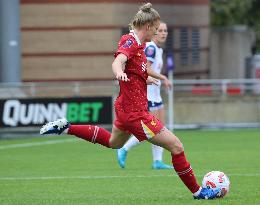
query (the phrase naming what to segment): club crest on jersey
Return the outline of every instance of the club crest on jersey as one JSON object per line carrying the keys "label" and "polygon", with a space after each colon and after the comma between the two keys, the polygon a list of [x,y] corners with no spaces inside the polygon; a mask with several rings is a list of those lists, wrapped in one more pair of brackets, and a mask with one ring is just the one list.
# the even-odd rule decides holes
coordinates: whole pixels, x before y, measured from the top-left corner
{"label": "club crest on jersey", "polygon": [[147,64],[143,62],[142,63],[142,70],[143,72],[146,71],[147,67]]}
{"label": "club crest on jersey", "polygon": [[124,43],[123,48],[130,48],[133,43],[134,42],[130,39],[128,39],[127,41],[126,39],[125,45]]}

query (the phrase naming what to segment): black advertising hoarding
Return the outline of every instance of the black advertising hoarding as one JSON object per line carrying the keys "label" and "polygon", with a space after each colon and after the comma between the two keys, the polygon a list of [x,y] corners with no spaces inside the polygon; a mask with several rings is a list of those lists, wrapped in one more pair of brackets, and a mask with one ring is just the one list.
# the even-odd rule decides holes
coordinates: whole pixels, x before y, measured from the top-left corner
{"label": "black advertising hoarding", "polygon": [[46,98],[24,99],[12,99],[0,100],[0,128],[7,127],[33,127],[42,125],[47,122],[56,120],[60,118],[67,118],[70,123],[77,124],[112,124],[112,97],[81,97],[79,98]]}

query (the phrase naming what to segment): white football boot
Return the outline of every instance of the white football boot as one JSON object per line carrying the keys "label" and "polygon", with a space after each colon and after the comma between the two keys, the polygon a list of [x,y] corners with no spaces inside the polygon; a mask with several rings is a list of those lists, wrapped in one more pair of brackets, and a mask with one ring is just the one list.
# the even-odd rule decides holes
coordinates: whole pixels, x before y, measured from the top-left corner
{"label": "white football boot", "polygon": [[40,133],[41,135],[52,134],[60,135],[61,134],[66,130],[69,128],[70,124],[67,119],[63,118],[52,122],[50,122],[42,126],[41,130],[40,128]]}

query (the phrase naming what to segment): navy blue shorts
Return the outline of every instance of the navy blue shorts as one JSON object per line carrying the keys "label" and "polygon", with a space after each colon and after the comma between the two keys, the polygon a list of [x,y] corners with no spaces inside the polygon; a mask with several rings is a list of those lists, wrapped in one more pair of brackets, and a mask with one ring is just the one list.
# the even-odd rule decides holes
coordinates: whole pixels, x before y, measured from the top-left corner
{"label": "navy blue shorts", "polygon": [[159,109],[163,108],[164,105],[162,101],[160,102],[156,102],[148,101],[148,110],[151,111],[159,110]]}

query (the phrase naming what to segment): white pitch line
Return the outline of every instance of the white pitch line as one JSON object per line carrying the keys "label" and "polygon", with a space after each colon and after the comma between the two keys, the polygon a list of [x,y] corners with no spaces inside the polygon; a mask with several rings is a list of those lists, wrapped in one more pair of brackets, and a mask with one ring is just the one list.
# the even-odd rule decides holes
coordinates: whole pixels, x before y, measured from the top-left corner
{"label": "white pitch line", "polygon": [[[176,173],[171,175],[144,175],[120,176],[51,176],[33,177],[0,177],[0,181],[9,181],[34,180],[57,180],[80,179],[85,179],[89,180],[102,179],[109,179],[116,178],[120,179],[127,178],[147,178],[166,177],[177,177]],[[250,173],[246,174],[228,174],[229,178],[231,176],[252,177],[259,177],[260,175],[260,173]],[[198,175],[197,176],[201,177],[204,175]]]}
{"label": "white pitch line", "polygon": [[76,139],[71,139],[55,140],[50,140],[41,142],[25,143],[18,144],[4,145],[0,146],[0,150],[11,149],[18,148],[29,147],[38,146],[54,144],[62,143],[66,143],[78,141],[78,139],[74,138]]}

